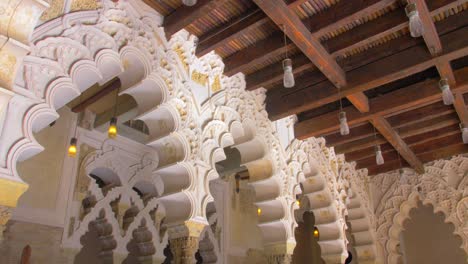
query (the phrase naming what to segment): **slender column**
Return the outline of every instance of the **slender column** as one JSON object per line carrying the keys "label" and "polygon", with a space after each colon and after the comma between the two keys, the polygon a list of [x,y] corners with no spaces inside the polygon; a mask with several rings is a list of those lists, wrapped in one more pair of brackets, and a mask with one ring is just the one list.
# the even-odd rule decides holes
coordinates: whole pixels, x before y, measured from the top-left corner
{"label": "slender column", "polygon": [[5,229],[7,223],[11,217],[13,209],[17,206],[17,202],[20,196],[27,190],[28,186],[27,184],[21,181],[16,181],[12,179],[1,178],[0,176],[0,234],[0,240],[4,239],[3,238],[3,232]]}
{"label": "slender column", "polygon": [[198,249],[199,245],[199,239],[200,235],[207,223],[204,223],[190,220],[192,221],[187,221],[183,224],[175,226],[169,227],[168,231],[169,233],[169,241],[171,250],[174,257],[173,264],[195,264],[196,262],[195,255]]}

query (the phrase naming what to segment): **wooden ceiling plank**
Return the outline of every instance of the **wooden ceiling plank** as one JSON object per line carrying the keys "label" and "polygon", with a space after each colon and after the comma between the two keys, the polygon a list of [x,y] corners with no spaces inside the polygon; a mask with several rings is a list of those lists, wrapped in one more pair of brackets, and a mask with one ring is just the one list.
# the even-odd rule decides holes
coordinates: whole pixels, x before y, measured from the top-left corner
{"label": "wooden ceiling plank", "polygon": [[[457,134],[461,134],[457,124],[449,126],[418,135],[407,137],[403,137],[406,143],[411,147],[415,145],[423,144],[434,140],[446,137],[452,135]],[[351,152],[345,154],[346,161],[359,161],[371,157],[375,160],[375,151],[373,147],[369,147],[371,148],[367,148]],[[394,151],[393,147],[390,144],[386,143],[381,145],[381,149],[383,153],[389,152],[390,151]]]}
{"label": "wooden ceiling plank", "polygon": [[283,0],[253,0],[277,25],[286,29],[286,34],[296,45],[324,74],[337,87],[342,87],[346,86],[346,77],[344,72],[334,59],[328,53],[317,39],[313,37],[309,30],[307,28],[294,12],[287,8],[287,7]]}
{"label": "wooden ceiling plank", "polygon": [[[352,107],[347,107],[344,109],[347,113],[348,125],[353,126],[366,122],[374,116],[388,116],[397,113],[414,109],[437,102],[441,101],[441,96],[437,78],[417,83],[376,98],[370,100],[370,104],[372,107],[370,112],[366,113],[361,113]],[[334,111],[320,116],[299,122],[295,124],[295,136],[299,139],[305,139],[314,136],[320,136],[325,134],[332,133],[339,130],[339,124],[337,120],[338,111]],[[460,92],[466,92],[468,89],[468,67],[456,71],[455,75],[457,79],[458,86],[453,89],[455,93]]]}
{"label": "wooden ceiling plank", "polygon": [[294,46],[290,41],[286,47],[284,44],[284,37],[282,32],[275,32],[272,36],[266,39],[260,41],[251,46],[233,54],[225,58],[223,61],[225,65],[224,74],[228,76],[231,76],[239,72],[243,72],[251,67],[262,63],[274,57],[280,56],[282,54],[287,50],[285,49],[290,49]]}
{"label": "wooden ceiling plank", "polygon": [[370,109],[369,104],[369,100],[367,96],[363,93],[361,92],[357,92],[359,93],[352,94],[347,96],[347,99],[362,113],[370,112],[369,111]]}
{"label": "wooden ceiling plank", "polygon": [[373,125],[386,140],[398,151],[402,158],[406,160],[413,168],[417,172],[421,174],[424,173],[424,168],[423,164],[419,159],[409,147],[402,139],[386,120],[382,117],[375,117],[370,120]]}
{"label": "wooden ceiling plank", "polygon": [[[440,55],[436,57],[432,57],[423,47],[418,46],[414,47],[354,70],[348,73],[348,86],[342,89],[340,94],[331,88],[331,84],[319,85],[322,87],[311,87],[300,91],[296,93],[274,98],[267,99],[267,109],[269,113],[270,119],[274,120],[321,106],[338,100],[342,96],[347,96],[358,92],[362,92],[391,82],[408,76],[420,72],[433,66],[439,61],[448,61],[468,55],[468,38],[464,37],[468,34],[468,26],[447,34],[442,37],[442,41],[446,43],[444,52]],[[285,103],[278,104],[278,100]],[[276,107],[269,107],[272,105]]]}
{"label": "wooden ceiling plank", "polygon": [[199,18],[204,16],[212,10],[224,4],[225,0],[198,0],[197,4],[193,6],[182,6],[164,18],[163,24],[167,37],[170,38],[174,34],[192,23]]}
{"label": "wooden ceiling plank", "polygon": [[260,9],[256,8],[229,23],[229,24],[221,26],[203,35],[199,39],[199,43],[196,50],[196,55],[200,57],[210,52],[211,51],[223,46],[232,41],[248,33],[251,29],[259,27],[269,22],[270,20]]}
{"label": "wooden ceiling plank", "polygon": [[389,6],[395,2],[395,0],[349,0],[345,1],[340,1],[323,12],[314,15],[304,21],[304,24],[308,25],[314,36],[318,38],[329,32],[334,31],[357,20],[372,14]]}

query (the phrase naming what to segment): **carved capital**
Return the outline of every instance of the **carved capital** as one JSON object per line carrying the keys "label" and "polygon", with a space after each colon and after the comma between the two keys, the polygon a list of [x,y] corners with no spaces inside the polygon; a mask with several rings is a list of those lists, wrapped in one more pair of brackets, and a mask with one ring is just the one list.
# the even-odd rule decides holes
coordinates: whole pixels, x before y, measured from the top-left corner
{"label": "carved capital", "polygon": [[168,229],[169,238],[170,240],[178,238],[189,237],[194,237],[198,238],[207,224],[207,223],[190,220],[190,221],[183,222],[185,223],[179,225],[169,226]]}
{"label": "carved capital", "polygon": [[13,208],[5,206],[0,205],[0,241],[3,240],[3,233],[6,227],[6,223],[8,222],[11,217]]}
{"label": "carved capital", "polygon": [[170,240],[170,246],[172,253],[174,257],[174,264],[192,264],[196,263],[195,255],[198,249],[199,243],[199,238],[190,236],[191,237],[181,237]]}
{"label": "carved capital", "polygon": [[16,207],[19,197],[28,189],[28,185],[22,181],[6,179],[7,178],[0,178],[0,193],[2,194],[0,197],[0,206],[15,207]]}

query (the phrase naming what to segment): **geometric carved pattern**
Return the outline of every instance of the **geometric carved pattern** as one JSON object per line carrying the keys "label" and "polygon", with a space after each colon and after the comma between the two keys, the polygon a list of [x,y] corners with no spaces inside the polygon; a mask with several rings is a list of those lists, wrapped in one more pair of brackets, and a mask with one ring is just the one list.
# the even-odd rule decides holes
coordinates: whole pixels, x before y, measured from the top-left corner
{"label": "geometric carved pattern", "polygon": [[425,173],[421,175],[416,174],[413,170],[405,170],[401,178],[398,172],[387,173],[378,175],[372,178],[372,183],[376,192],[376,214],[377,238],[384,251],[388,263],[399,263],[401,255],[399,253],[397,247],[399,243],[399,235],[403,229],[403,221],[408,218],[410,210],[417,207],[417,201],[421,200],[423,204],[429,204],[433,206],[435,213],[442,212],[445,217],[445,221],[453,224],[455,228],[454,233],[462,238],[463,243],[462,247],[468,255],[468,230],[466,225],[468,222],[467,212],[466,214],[468,191],[468,157],[461,155],[453,157],[449,160],[439,160],[425,164]]}

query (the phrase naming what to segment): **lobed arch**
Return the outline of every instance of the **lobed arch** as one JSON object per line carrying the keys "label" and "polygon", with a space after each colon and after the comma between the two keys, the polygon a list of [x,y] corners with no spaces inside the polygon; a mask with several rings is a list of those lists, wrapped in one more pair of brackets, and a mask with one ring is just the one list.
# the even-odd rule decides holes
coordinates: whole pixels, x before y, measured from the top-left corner
{"label": "lobed arch", "polygon": [[338,172],[333,170],[329,158],[323,153],[324,145],[319,139],[310,139],[305,141],[294,140],[286,150],[289,156],[288,168],[294,176],[295,182],[293,186],[292,192],[299,201],[299,205],[294,205],[291,209],[294,213],[295,217],[295,221],[292,227],[293,232],[297,226],[297,222],[302,222],[303,212],[310,211],[315,215],[315,224],[321,234],[318,243],[321,249],[322,259],[327,263],[343,263],[347,256],[347,247],[345,235],[344,212],[340,211],[341,206],[337,203],[342,200],[337,199],[337,186],[330,183],[331,179],[336,180]]}
{"label": "lobed arch", "polygon": [[[408,216],[410,210],[416,207],[418,199],[425,205],[432,205],[435,213],[441,212],[445,217],[445,222],[453,224],[454,228],[454,234],[462,239],[462,248],[468,255],[468,238],[466,232],[464,232],[468,218],[466,213],[466,189],[468,182],[466,177],[466,173],[468,166],[468,158],[462,155],[448,160],[439,160],[426,164],[425,169],[425,173],[417,176],[413,170],[404,170],[403,175],[408,181],[404,183],[389,186],[384,184],[381,185],[385,190],[382,198],[376,207],[377,227],[377,235],[382,244],[380,245],[386,254],[386,259],[387,263],[398,263],[401,257],[397,249],[399,242],[399,235],[403,229],[403,222]],[[383,180],[384,176],[389,178],[387,180],[399,181],[400,175],[396,172],[378,175],[374,182],[376,184]]]}

